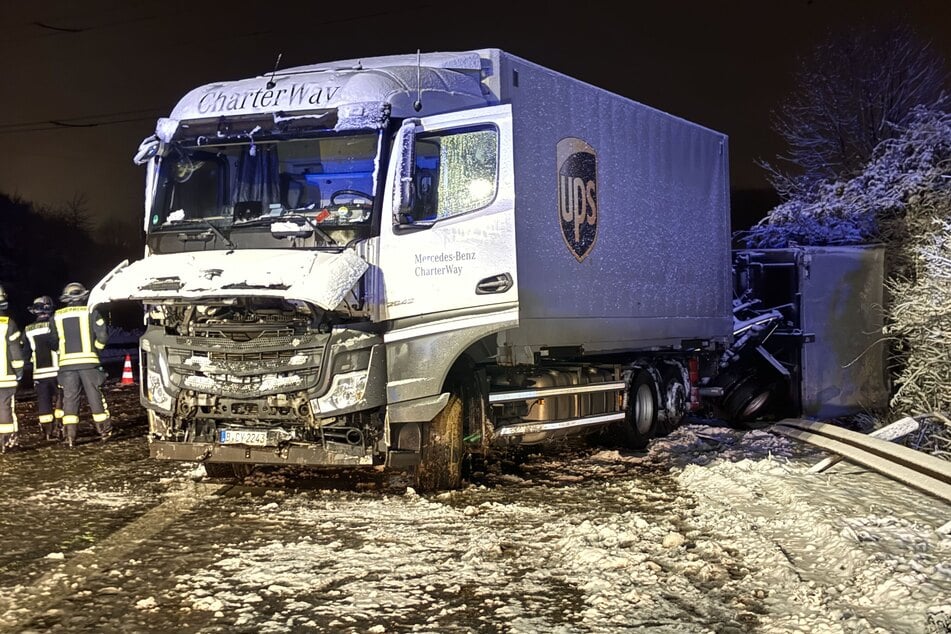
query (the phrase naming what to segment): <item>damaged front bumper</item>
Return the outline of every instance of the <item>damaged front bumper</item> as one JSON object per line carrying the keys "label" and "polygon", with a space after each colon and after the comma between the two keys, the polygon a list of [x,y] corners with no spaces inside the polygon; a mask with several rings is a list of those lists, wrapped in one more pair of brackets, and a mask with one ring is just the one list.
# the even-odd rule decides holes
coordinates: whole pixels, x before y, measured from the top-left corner
{"label": "damaged front bumper", "polygon": [[181,442],[153,440],[150,444],[150,456],[155,459],[202,462],[245,463],[264,465],[327,466],[372,466],[374,462],[373,456],[356,447],[341,446],[332,449],[314,444],[291,444],[279,448],[232,445],[224,445],[208,442]]}
{"label": "damaged front bumper", "polygon": [[150,455],[156,459],[307,466],[373,465],[385,462],[383,407],[385,366],[384,348],[377,335],[341,329],[325,334],[296,335],[291,342],[261,337],[245,343],[170,335],[151,329],[142,340],[142,357],[148,388],[143,391],[142,402],[149,414]]}

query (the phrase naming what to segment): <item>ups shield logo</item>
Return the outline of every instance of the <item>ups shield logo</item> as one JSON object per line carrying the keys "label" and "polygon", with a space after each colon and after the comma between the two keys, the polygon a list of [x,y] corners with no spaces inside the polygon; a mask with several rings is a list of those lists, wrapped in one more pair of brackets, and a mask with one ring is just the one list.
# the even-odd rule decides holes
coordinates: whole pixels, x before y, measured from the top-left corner
{"label": "ups shield logo", "polygon": [[558,193],[558,213],[562,235],[568,248],[579,262],[583,261],[591,252],[596,241],[598,224],[596,155],[594,149],[583,140],[569,137],[559,141],[556,148]]}

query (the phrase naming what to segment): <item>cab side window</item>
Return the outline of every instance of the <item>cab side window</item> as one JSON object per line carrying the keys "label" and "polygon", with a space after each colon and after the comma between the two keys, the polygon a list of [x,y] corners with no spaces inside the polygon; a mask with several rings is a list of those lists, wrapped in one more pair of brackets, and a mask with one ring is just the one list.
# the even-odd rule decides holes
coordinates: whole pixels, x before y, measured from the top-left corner
{"label": "cab side window", "polygon": [[420,135],[416,139],[415,151],[416,159],[413,182],[415,195],[414,200],[413,217],[416,221],[448,218],[483,208],[492,202],[496,196],[498,180],[498,131],[493,128],[470,128],[442,133]]}

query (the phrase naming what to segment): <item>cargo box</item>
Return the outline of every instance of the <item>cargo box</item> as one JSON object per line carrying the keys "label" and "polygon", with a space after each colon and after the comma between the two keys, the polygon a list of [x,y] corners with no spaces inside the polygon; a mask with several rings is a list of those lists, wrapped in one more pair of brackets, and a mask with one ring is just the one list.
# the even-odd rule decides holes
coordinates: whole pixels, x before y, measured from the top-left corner
{"label": "cargo box", "polygon": [[520,327],[502,335],[502,344],[537,347],[583,346],[586,352],[605,352],[657,347],[679,347],[684,340],[729,340],[732,330],[728,153],[727,136],[494,49],[479,52],[492,61],[493,74],[484,82],[502,103],[511,103],[514,141],[516,237]]}

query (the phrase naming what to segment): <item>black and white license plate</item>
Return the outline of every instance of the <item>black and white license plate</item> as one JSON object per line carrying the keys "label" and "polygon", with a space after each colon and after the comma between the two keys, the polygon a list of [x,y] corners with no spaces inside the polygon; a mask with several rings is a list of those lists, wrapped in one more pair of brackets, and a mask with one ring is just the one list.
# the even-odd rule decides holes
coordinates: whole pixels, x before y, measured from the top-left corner
{"label": "black and white license plate", "polygon": [[253,430],[229,429],[221,429],[219,432],[219,444],[238,444],[256,446],[266,446],[268,443],[268,435],[267,431]]}

